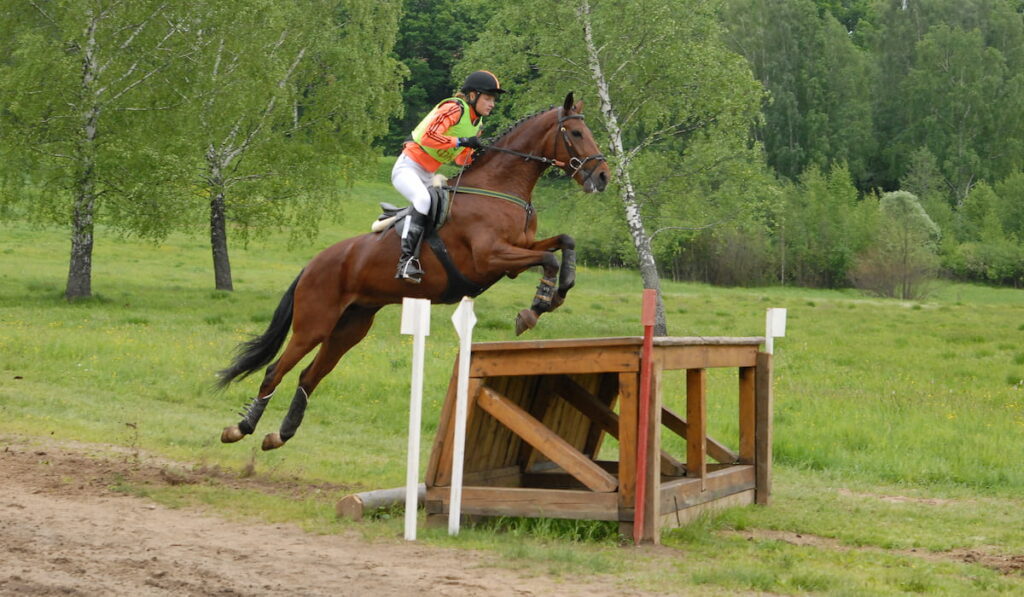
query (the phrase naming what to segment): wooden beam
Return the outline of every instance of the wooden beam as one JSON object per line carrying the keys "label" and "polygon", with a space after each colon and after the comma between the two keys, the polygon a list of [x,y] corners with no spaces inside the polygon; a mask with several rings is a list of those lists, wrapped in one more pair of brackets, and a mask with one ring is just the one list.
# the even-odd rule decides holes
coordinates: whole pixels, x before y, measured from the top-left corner
{"label": "wooden beam", "polygon": [[612,492],[617,488],[618,482],[615,477],[606,472],[586,456],[508,399],[487,386],[482,386],[477,398],[477,404],[517,435],[578,479],[591,490],[597,492]]}
{"label": "wooden beam", "polygon": [[756,418],[755,433],[756,503],[762,505],[769,505],[771,490],[773,415],[772,355],[767,353],[758,353],[756,377],[756,395],[755,400]]}
{"label": "wooden beam", "polygon": [[739,372],[739,433],[740,445],[738,461],[747,464],[753,464],[755,455],[755,442],[756,410],[755,405],[756,383],[756,367],[740,367]]}
{"label": "wooden beam", "polygon": [[[452,460],[454,448],[455,386],[456,381],[453,377],[452,384],[440,424],[436,434],[438,438],[444,438],[439,450],[436,442],[429,466],[426,485],[432,485],[445,486],[450,485],[452,472]],[[468,388],[467,414],[466,429],[467,450],[470,449],[470,439],[469,434],[474,416],[474,406],[478,392],[482,386],[483,380],[470,378]]]}
{"label": "wooden beam", "polygon": [[[725,445],[710,437],[706,437],[706,450],[708,454],[717,461],[724,464],[734,464],[739,461],[739,456]],[[686,440],[687,437],[688,425],[685,419],[666,407],[663,407],[662,412],[663,422],[664,426]]]}
{"label": "wooden beam", "polygon": [[662,379],[663,365],[656,352],[654,360],[651,381],[651,392],[649,397],[639,396],[639,400],[650,399],[649,409],[647,453],[647,459],[646,468],[648,472],[647,484],[645,494],[645,514],[644,527],[640,536],[641,541],[649,541],[660,545],[660,528],[661,510],[660,506],[661,476],[657,467],[660,461],[661,429],[661,418],[663,399],[663,388]]}
{"label": "wooden beam", "polygon": [[[559,376],[555,383],[555,391],[571,405],[593,421],[612,437],[619,438],[619,417],[599,399],[566,376]],[[664,450],[660,450],[660,474],[664,476],[684,476],[686,467]]]}
{"label": "wooden beam", "polygon": [[656,351],[663,357],[665,370],[693,369],[754,366],[756,363],[757,345],[751,345],[735,346],[731,345],[683,345],[675,346],[656,347]]}
{"label": "wooden beam", "polygon": [[662,484],[661,499],[661,510],[663,514],[669,512],[690,507],[694,505],[726,496],[733,493],[754,489],[755,485],[755,468],[751,465],[733,465],[713,472],[709,472],[703,480],[703,488],[701,479],[690,478],[669,480]]}
{"label": "wooden beam", "polygon": [[637,399],[639,390],[639,374],[635,372],[619,373],[619,402],[620,406],[619,431],[619,508],[632,513],[635,507],[636,475],[636,463],[637,453],[636,449],[638,409]]}
{"label": "wooden beam", "polygon": [[[541,376],[528,412],[531,416],[539,421],[543,421],[548,410],[555,395],[553,389],[553,381],[552,376]],[[520,463],[529,463],[534,449],[528,442],[521,442],[518,456],[516,461]]]}
{"label": "wooden beam", "polygon": [[452,442],[453,430],[451,424],[455,407],[455,400],[457,389],[457,376],[459,364],[458,356],[456,357],[450,381],[443,404],[437,429],[435,435],[433,446],[426,471],[425,482],[427,486],[436,485],[437,477],[443,452],[448,449],[448,459],[450,464],[451,453],[449,446]]}
{"label": "wooden beam", "polygon": [[594,373],[632,371],[638,370],[639,346],[584,347],[566,349],[489,351],[481,353],[474,353],[470,373],[471,377],[485,377],[571,373]]}
{"label": "wooden beam", "polygon": [[[462,503],[462,512],[467,515],[541,517],[589,520],[619,520],[616,493],[596,493],[587,491],[547,489],[470,487],[463,488]],[[433,502],[433,509],[439,509],[443,512],[448,512],[450,499],[448,488],[435,488],[427,492],[427,503]]]}
{"label": "wooden beam", "polygon": [[706,422],[706,405],[707,373],[705,369],[688,369],[686,378],[687,390],[687,420],[688,424],[687,441],[687,477],[706,478],[707,455],[706,444],[707,427]]}
{"label": "wooden beam", "polygon": [[703,514],[707,514],[734,507],[748,506],[754,503],[754,490],[750,489],[716,498],[712,498],[677,511],[663,513],[661,519],[661,526],[666,529],[677,528],[695,521]]}

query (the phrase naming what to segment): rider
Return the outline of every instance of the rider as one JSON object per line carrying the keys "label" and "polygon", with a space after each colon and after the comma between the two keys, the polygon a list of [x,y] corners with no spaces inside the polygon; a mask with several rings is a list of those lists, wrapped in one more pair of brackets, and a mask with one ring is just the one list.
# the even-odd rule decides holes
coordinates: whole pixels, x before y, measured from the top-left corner
{"label": "rider", "polygon": [[466,78],[459,93],[437,104],[414,130],[392,170],[391,180],[395,188],[411,203],[413,208],[401,234],[401,255],[395,277],[411,283],[421,283],[423,273],[418,260],[421,239],[427,224],[431,200],[427,188],[433,175],[445,162],[467,167],[473,160],[473,151],[482,147],[478,134],[482,126],[482,117],[491,113],[498,95],[505,92],[494,75],[487,71],[475,71]]}

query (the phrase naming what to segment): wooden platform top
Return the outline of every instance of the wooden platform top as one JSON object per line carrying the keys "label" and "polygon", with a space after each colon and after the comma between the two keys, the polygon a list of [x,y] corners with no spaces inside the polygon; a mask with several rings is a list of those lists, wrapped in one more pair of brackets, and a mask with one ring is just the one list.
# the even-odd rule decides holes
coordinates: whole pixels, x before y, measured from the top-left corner
{"label": "wooden platform top", "polygon": [[[523,341],[478,342],[472,344],[472,352],[523,350],[556,349],[591,347],[642,346],[643,336],[559,339]],[[693,336],[687,337],[661,336],[654,338],[654,347],[691,346],[758,346],[764,343],[764,337],[713,337]]]}

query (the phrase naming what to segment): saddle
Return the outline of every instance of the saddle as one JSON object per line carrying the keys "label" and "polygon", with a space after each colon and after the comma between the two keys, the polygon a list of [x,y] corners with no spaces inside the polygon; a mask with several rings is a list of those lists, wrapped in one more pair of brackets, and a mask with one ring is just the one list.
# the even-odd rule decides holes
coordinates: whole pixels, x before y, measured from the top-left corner
{"label": "saddle", "polygon": [[[453,199],[452,188],[442,184],[447,181],[442,175],[436,175],[431,186],[427,186],[431,199],[431,206],[428,215],[428,227],[424,234],[423,240],[429,245],[444,268],[448,276],[448,285],[437,302],[451,304],[459,301],[464,296],[475,297],[484,292],[489,286],[481,286],[466,278],[458,269],[452,260],[444,243],[437,232],[448,220]],[[371,230],[382,238],[388,230],[400,226],[410,214],[412,206],[401,208],[386,202],[380,202],[382,212],[371,226]]]}
{"label": "saddle", "polygon": [[[434,179],[432,185],[427,187],[430,194],[431,202],[430,210],[428,214],[433,230],[439,230],[447,222],[450,212],[452,197],[451,188],[443,184],[446,180],[443,176],[437,175]],[[383,233],[401,223],[413,208],[412,205],[401,208],[387,202],[380,202],[382,212],[371,226],[372,232]]]}

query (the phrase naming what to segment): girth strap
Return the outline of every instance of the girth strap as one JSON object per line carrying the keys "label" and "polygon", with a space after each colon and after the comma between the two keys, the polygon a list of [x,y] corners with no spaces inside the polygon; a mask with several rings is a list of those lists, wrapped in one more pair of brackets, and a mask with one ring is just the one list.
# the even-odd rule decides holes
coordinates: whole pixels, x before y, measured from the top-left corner
{"label": "girth strap", "polygon": [[448,275],[448,285],[438,302],[449,304],[457,302],[464,296],[475,297],[484,292],[490,285],[482,286],[467,279],[458,269],[453,262],[444,243],[436,231],[431,229],[426,236],[426,240]]}

